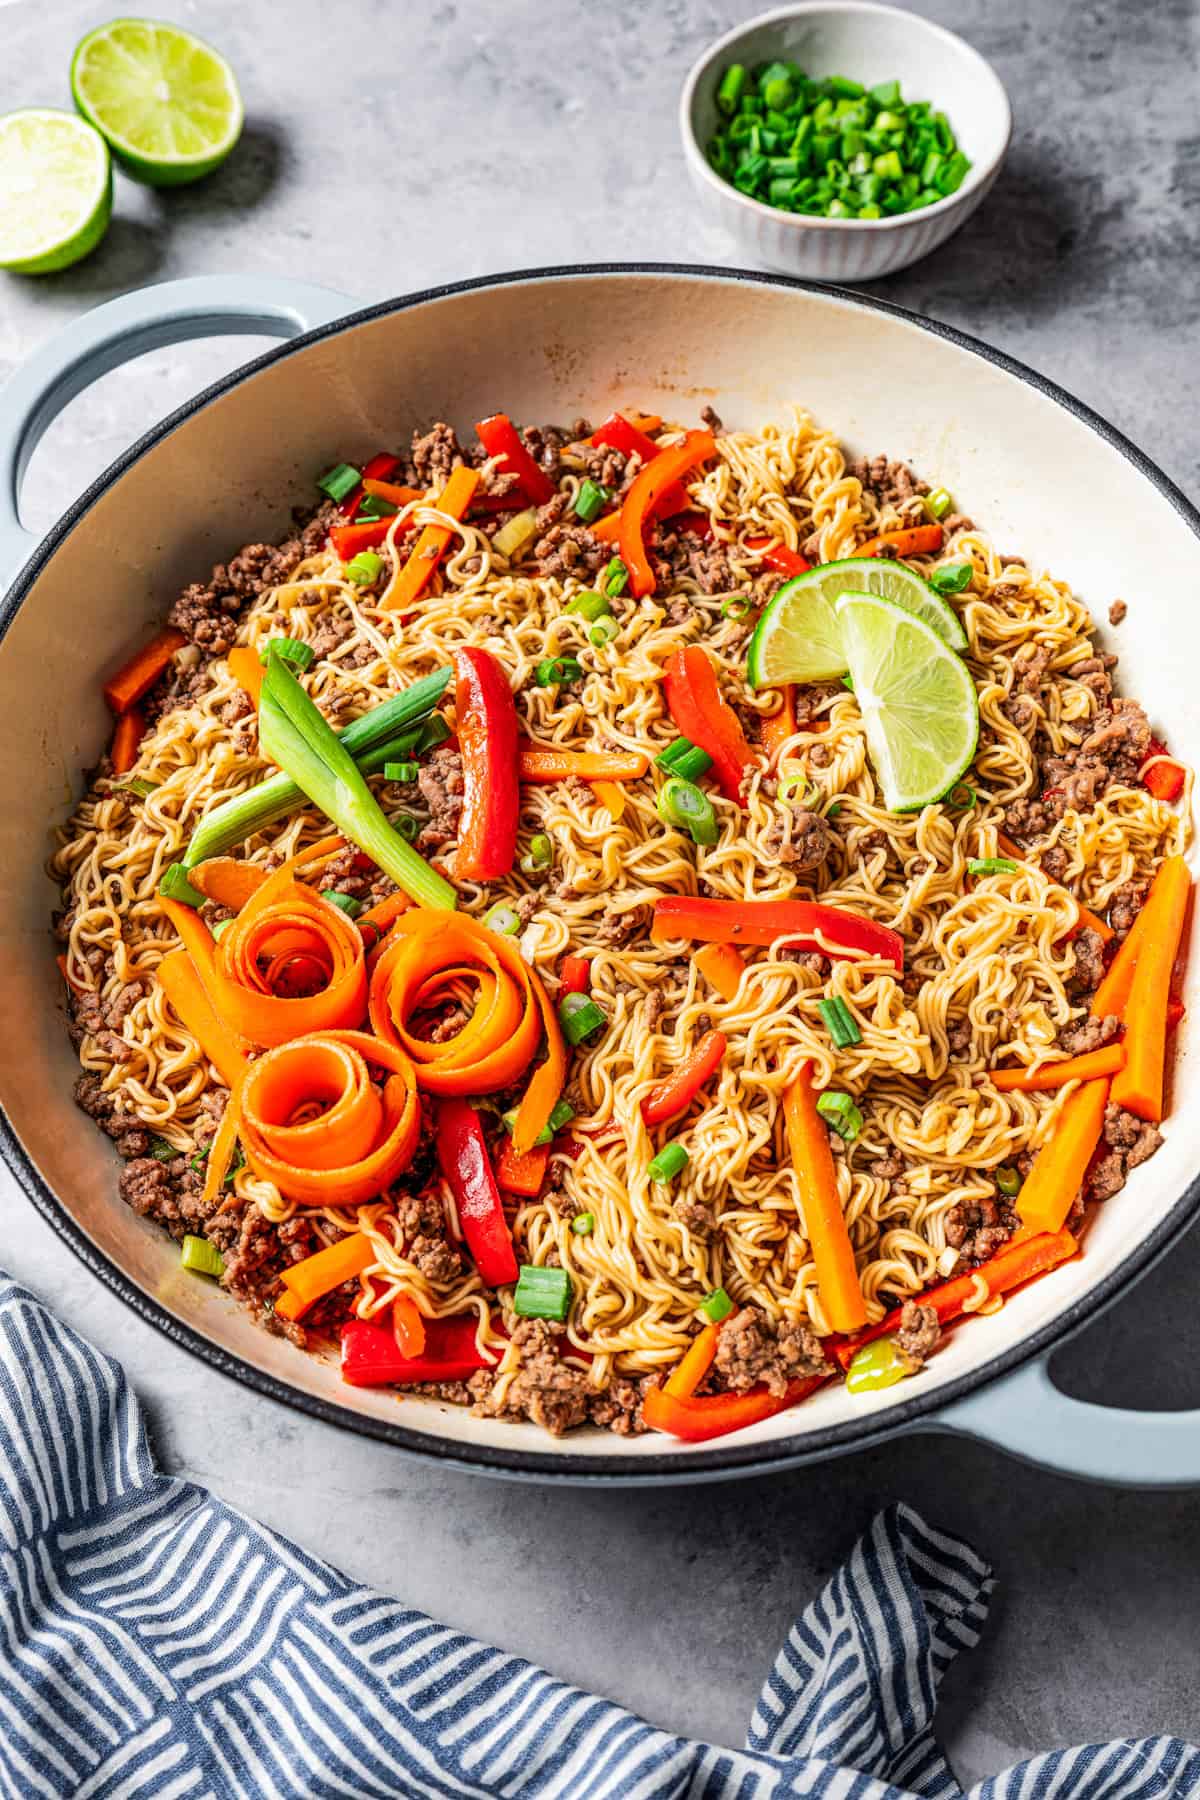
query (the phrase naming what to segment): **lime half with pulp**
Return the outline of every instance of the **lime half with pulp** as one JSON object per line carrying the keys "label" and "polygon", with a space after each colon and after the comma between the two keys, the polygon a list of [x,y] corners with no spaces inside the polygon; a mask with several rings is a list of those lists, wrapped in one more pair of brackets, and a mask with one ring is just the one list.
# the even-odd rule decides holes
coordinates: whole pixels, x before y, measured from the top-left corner
{"label": "lime half with pulp", "polygon": [[77,46],[71,64],[71,87],[77,109],[101,132],[124,169],[134,177],[152,186],[179,185],[197,180],[214,170],[232,150],[242,130],[244,111],[235,77],[227,62],[211,47],[178,26],[147,19],[121,18],[92,30]]}
{"label": "lime half with pulp", "polygon": [[822,564],[782,585],[763,612],[749,646],[746,677],[752,687],[834,679],[846,673],[848,666],[834,607],[839,594],[862,591],[884,597],[925,621],[952,649],[965,650],[968,640],[954,609],[926,580],[900,561],[876,558],[853,558]]}
{"label": "lime half with pulp", "polygon": [[72,114],[52,109],[28,109],[0,116],[0,268],[26,274],[50,273],[66,268],[88,254],[102,239],[111,217],[112,191],[111,165],[105,141],[91,126]]}
{"label": "lime half with pulp", "polygon": [[874,595],[846,593],[837,600],[835,609],[872,760],[889,810],[896,812],[915,810],[940,798],[963,774],[975,756],[979,729],[978,695],[970,671],[959,655],[924,621],[892,601]]}

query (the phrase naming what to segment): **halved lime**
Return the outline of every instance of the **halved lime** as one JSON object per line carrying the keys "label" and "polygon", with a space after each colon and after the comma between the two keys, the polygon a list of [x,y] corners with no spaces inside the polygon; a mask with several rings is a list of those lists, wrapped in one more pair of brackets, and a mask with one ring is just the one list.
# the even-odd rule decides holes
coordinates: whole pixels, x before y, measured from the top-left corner
{"label": "halved lime", "polygon": [[902,562],[878,558],[853,558],[822,564],[782,585],[763,612],[749,646],[746,677],[752,687],[831,679],[848,672],[833,604],[841,593],[864,591],[886,598],[923,620],[953,649],[965,650],[968,640],[954,609],[928,582]]}
{"label": "halved lime", "polygon": [[241,133],[244,111],[237,83],[227,62],[209,45],[177,26],[147,19],[119,18],[93,30],[76,46],[71,65],[71,88],[77,108],[104,136],[121,165],[136,178],[152,186],[180,185],[199,179],[216,168],[230,152]]}
{"label": "halved lime", "polygon": [[959,655],[924,621],[891,600],[874,595],[847,593],[838,598],[835,609],[872,760],[890,811],[913,811],[942,797],[964,773],[976,753],[979,727],[978,695],[970,671]]}
{"label": "halved lime", "polygon": [[24,274],[48,273],[64,269],[88,254],[100,241],[108,227],[112,201],[111,163],[104,139],[89,125],[72,114],[53,109],[26,109],[0,117],[0,267]]}

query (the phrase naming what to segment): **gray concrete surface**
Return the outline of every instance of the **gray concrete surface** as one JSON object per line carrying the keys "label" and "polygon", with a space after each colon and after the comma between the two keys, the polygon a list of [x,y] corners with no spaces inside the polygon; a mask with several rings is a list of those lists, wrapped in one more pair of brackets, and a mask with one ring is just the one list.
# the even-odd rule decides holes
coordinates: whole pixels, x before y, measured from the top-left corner
{"label": "gray concrete surface", "polygon": [[[1195,1619],[1200,1598],[1200,1507],[1195,1496],[1159,1497],[1084,1489],[940,1437],[909,1441],[795,1476],[668,1493],[549,1492],[434,1473],[252,1398],[175,1351],[100,1289],[6,1182],[0,1192],[0,1260],[125,1363],[150,1412],[159,1457],[363,1577],[637,1707],[667,1727],[738,1741],[763,1672],[795,1607],[815,1590],[877,1506],[899,1496],[978,1544],[997,1564],[1000,1594],[984,1646],[951,1676],[942,1725],[963,1776],[985,1774],[1033,1750],[1092,1737],[1170,1730],[1200,1738]],[[757,8],[750,0],[617,0],[603,9],[577,0],[409,4],[293,0],[284,12],[259,0],[156,1],[156,10],[208,33],[236,63],[249,109],[246,139],[224,171],[198,189],[157,196],[119,181],[116,220],[105,245],[77,271],[41,283],[0,277],[0,377],[77,311],[132,286],[183,274],[245,270],[304,275],[372,299],[439,281],[546,262],[646,257],[722,263],[731,248],[696,219],[675,143],[674,108],[682,73],[705,42]],[[1199,11],[1193,2],[917,0],[920,10],[960,30],[995,62],[1013,97],[1018,131],[1008,167],[982,212],[931,262],[877,285],[879,293],[973,331],[1043,370],[1110,416],[1193,495],[1200,489],[1195,273],[1200,221],[1195,95]],[[1144,1405],[1200,1405],[1195,1308],[1200,1242],[1194,1238],[1101,1325],[1061,1355],[1061,1380],[1078,1393]],[[80,398],[49,433],[29,473],[26,520],[42,527],[143,427],[252,348],[229,340],[145,358]],[[94,0],[0,3],[0,107],[66,103],[71,45],[99,16]]]}

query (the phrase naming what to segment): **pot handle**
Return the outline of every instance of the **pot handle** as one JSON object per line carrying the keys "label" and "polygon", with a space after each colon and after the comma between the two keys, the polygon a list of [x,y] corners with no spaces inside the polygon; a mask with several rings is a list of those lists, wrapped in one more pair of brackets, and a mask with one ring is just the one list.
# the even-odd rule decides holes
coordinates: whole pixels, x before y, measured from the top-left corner
{"label": "pot handle", "polygon": [[212,336],[261,334],[289,339],[344,315],[355,306],[349,298],[316,285],[276,278],[219,276],[183,279],[139,289],[86,312],[46,341],[12,376],[0,394],[0,592],[32,553],[38,540],[20,524],[19,497],[24,473],[40,439],[57,414],[93,381],[136,356],[170,344]]}
{"label": "pot handle", "polygon": [[1117,1486],[1161,1489],[1200,1486],[1200,1410],[1142,1411],[1113,1408],[1071,1398],[1053,1383],[1048,1358],[1039,1358],[931,1417],[926,1428],[982,1440],[1020,1459],[1066,1476]]}

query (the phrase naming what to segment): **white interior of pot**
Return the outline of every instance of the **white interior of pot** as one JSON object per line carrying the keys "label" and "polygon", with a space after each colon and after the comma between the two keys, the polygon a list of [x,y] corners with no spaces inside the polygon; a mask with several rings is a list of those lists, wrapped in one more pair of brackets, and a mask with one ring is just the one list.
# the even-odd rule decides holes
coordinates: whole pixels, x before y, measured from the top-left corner
{"label": "white interior of pot", "polygon": [[[313,473],[338,457],[357,458],[403,439],[410,425],[446,416],[462,429],[500,407],[527,421],[598,415],[623,402],[690,423],[709,400],[729,425],[755,427],[801,402],[852,448],[907,458],[995,537],[1072,584],[1102,620],[1115,597],[1129,602],[1129,619],[1108,645],[1121,653],[1121,679],[1189,762],[1200,758],[1200,686],[1195,677],[1198,628],[1186,598],[1200,575],[1200,545],[1168,500],[1113,447],[1035,388],[916,326],[837,298],[719,278],[596,275],[526,281],[432,301],[325,339],[274,364],[184,422],[125,473],[77,526],[40,576],[0,646],[0,758],[6,798],[0,813],[0,1016],[0,1102],[47,1183],[101,1252],[159,1303],[225,1350],[299,1390],[448,1440],[587,1456],[662,1453],[659,1436],[617,1444],[607,1432],[577,1433],[555,1444],[538,1430],[476,1419],[460,1409],[343,1387],[334,1360],[318,1361],[265,1334],[219,1289],[180,1270],[176,1246],[117,1199],[117,1153],[71,1102],[78,1066],[68,1042],[48,920],[57,895],[41,869],[51,837],[110,733],[100,682],[158,621],[180,586],[248,540],[284,531],[292,504],[311,501]],[[1197,1073],[1184,1021],[1165,1147],[1097,1217],[1082,1259],[956,1334],[919,1380],[925,1393],[956,1380],[1052,1320],[1115,1268],[1178,1200],[1200,1165],[1196,1136]],[[761,1444],[852,1419],[871,1422],[914,1392],[910,1385],[852,1401],[839,1386],[743,1435],[741,1444]]]}

